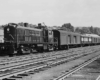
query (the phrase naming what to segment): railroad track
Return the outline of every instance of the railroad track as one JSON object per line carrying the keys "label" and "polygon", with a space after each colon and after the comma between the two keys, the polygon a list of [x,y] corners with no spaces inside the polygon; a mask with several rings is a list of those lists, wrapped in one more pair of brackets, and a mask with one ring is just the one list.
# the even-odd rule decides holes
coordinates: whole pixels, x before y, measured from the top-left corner
{"label": "railroad track", "polygon": [[[61,64],[65,62],[67,62],[71,60],[77,59],[77,58],[85,56],[89,54],[91,52],[84,54],[73,55],[69,57],[67,55],[67,59],[66,57],[55,59],[47,60],[44,62],[45,61],[35,64],[34,63],[29,65],[28,63],[26,67],[25,65],[18,67],[19,66],[11,68],[8,70],[2,70],[1,68],[0,72],[1,70],[0,75],[0,79],[2,79],[7,78],[12,76],[12,79],[14,75],[16,78],[16,75],[20,75],[26,72],[38,70],[39,72],[40,70],[41,69],[49,67],[56,65]],[[93,52],[93,51],[92,50],[92,52]],[[95,51],[94,50],[94,52],[95,52]],[[9,80],[9,79],[8,78],[8,80]]]}
{"label": "railroad track", "polygon": [[[35,55],[37,54],[33,55],[34,54],[26,55],[19,56],[9,57],[3,57],[5,58],[1,57],[0,58],[0,64],[3,64],[8,63],[6,64],[10,63],[19,62],[17,61],[25,60],[30,58],[34,58],[33,57],[35,58],[33,59],[38,58],[49,56],[53,54],[54,55],[59,54],[59,53],[63,51],[54,51],[55,52],[50,52],[46,53],[46,52],[42,54],[40,53],[41,54],[37,53],[40,55]],[[79,50],[78,48],[74,49],[76,48],[72,49],[66,51],[67,53],[71,53],[71,52]],[[86,48],[80,48],[81,50]],[[65,50],[64,49],[63,53],[65,51]],[[87,48],[89,48],[88,46]],[[92,47],[93,47],[93,46],[92,45]]]}
{"label": "railroad track", "polygon": [[68,77],[79,70],[91,63],[99,58],[100,58],[100,55],[95,56],[97,57],[92,57],[92,58],[80,64],[81,65],[74,66],[74,68],[73,68],[67,72],[58,77],[54,79],[50,79],[53,80],[64,80],[68,78],[66,77]]}
{"label": "railroad track", "polygon": [[[62,55],[62,52],[63,54],[65,53],[66,54],[67,53],[67,55],[71,53],[72,54],[74,52],[75,53],[77,52],[78,53],[78,50],[76,49],[76,50],[65,51],[65,50],[63,52],[61,51],[54,52],[52,54],[48,53],[45,55],[45,54],[41,55],[40,56],[38,55],[38,57],[35,56],[36,57],[32,56],[31,54],[30,57],[29,56],[27,57],[27,56],[24,57],[24,56],[23,57],[21,56],[21,58],[15,59],[14,61],[12,58],[11,60],[3,61],[0,62],[0,65],[6,65],[7,64],[8,65],[8,64],[12,64],[12,63],[24,62],[25,61],[33,60],[33,59],[46,58],[46,57],[55,56],[55,55]],[[86,51],[86,48],[84,49],[84,51]],[[83,49],[82,50],[83,50]],[[79,51],[80,51],[80,50]]]}
{"label": "railroad track", "polygon": [[[13,69],[13,72],[7,73],[7,71],[3,71],[1,73],[4,73],[3,75],[0,75],[0,78],[4,79],[3,78],[9,77],[13,75],[18,75],[27,72],[27,71],[31,71],[34,70],[35,71],[35,70],[38,70],[42,68],[44,68],[52,65],[54,65],[58,63],[62,63],[62,62],[65,62],[67,60],[68,61],[68,60],[71,60],[72,58],[69,59],[63,59],[63,60],[56,61],[55,60],[51,62],[52,61],[48,62],[47,60],[46,64],[45,63],[43,63],[42,62],[37,65],[36,64],[34,65],[34,64],[29,65],[29,66],[33,66],[26,69],[26,66],[25,66],[25,69],[23,65],[22,67],[16,68]],[[77,59],[79,56],[77,56]],[[74,58],[74,57],[73,57]],[[75,57],[76,58],[76,57]],[[55,62],[54,62],[55,61]],[[28,66],[28,65],[27,65]],[[24,69],[23,69],[24,68]],[[12,70],[11,71],[12,71]]]}
{"label": "railroad track", "polygon": [[[38,55],[34,54],[36,55],[33,54],[29,55],[18,56],[18,58],[15,58],[15,57],[8,60],[8,59],[0,61],[0,65],[6,64],[19,62],[24,61],[28,61],[26,60],[33,59],[44,58],[45,57],[57,55],[62,55],[59,53],[63,51],[54,51],[54,53],[53,51],[51,55],[51,52],[45,53],[42,54],[42,53]],[[70,52],[71,52],[71,51],[70,50]],[[58,53],[60,54],[57,54]],[[25,56],[25,57],[24,58],[24,56]],[[19,59],[19,57],[20,57],[20,58]],[[14,60],[13,61],[13,59],[14,59]]]}
{"label": "railroad track", "polygon": [[[17,66],[21,66],[25,65],[23,66],[31,64],[35,63],[33,64],[40,63],[47,60],[47,59],[50,60],[55,59],[59,58],[57,59],[61,58],[68,57],[76,55],[82,55],[84,52],[84,51],[80,52],[76,52],[79,54],[65,54],[61,55],[61,53],[58,57],[58,55],[54,55],[49,57],[45,57],[38,59],[34,60],[36,59],[31,59],[19,62],[18,62],[14,64],[11,64],[7,65],[9,64],[0,66],[0,69],[2,69],[2,71],[11,69],[12,68],[16,66],[17,68]],[[85,54],[88,54],[92,52],[90,49],[89,53],[86,53],[85,51]]]}
{"label": "railroad track", "polygon": [[73,54],[71,53],[72,54],[68,53],[66,54],[67,53],[60,54],[62,53],[59,54],[58,54],[54,55],[56,54],[49,56],[45,56],[34,58],[35,57],[31,58],[33,57],[23,60],[20,60],[16,61],[6,62],[0,63],[1,66],[4,65],[2,66],[7,65],[8,67],[8,64],[13,64],[11,63],[15,64],[13,63],[18,63],[30,61],[36,60],[43,59],[47,57],[56,57],[54,56],[58,57],[64,55],[68,55],[68,56]]}

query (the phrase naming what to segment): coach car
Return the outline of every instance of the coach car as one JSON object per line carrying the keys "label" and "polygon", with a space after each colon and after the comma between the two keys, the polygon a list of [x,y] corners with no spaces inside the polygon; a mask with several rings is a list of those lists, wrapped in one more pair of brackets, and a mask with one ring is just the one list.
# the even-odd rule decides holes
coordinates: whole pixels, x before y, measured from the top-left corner
{"label": "coach car", "polygon": [[92,44],[92,37],[87,35],[81,35],[81,45],[83,46],[87,46]]}
{"label": "coach car", "polygon": [[100,44],[100,37],[98,35],[92,34],[84,34],[82,35],[81,36],[81,42],[82,46],[95,45]]}

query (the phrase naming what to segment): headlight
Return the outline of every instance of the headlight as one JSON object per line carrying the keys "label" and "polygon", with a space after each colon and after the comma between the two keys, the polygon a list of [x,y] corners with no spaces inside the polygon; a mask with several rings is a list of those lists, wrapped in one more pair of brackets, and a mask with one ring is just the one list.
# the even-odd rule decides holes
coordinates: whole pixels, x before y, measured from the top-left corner
{"label": "headlight", "polygon": [[11,29],[7,28],[7,32],[8,31]]}

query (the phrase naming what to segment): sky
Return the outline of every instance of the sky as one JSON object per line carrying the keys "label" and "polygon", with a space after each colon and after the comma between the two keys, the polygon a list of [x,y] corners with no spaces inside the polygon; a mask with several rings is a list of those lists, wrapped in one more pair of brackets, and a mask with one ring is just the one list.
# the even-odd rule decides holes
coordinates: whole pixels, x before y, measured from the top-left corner
{"label": "sky", "polygon": [[9,23],[10,22],[18,23],[21,22],[27,22],[33,24],[43,23],[43,22],[48,26],[60,26],[64,24],[65,23],[70,23],[74,26],[76,27],[79,26],[89,26],[100,27],[100,0],[0,0],[0,25]]}

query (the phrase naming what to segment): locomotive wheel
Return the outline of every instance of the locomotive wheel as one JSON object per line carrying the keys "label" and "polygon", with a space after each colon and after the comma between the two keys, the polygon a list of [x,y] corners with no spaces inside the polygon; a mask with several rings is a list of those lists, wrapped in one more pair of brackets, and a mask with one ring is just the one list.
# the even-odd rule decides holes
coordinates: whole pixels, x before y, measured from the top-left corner
{"label": "locomotive wheel", "polygon": [[18,55],[23,55],[23,51],[20,49],[18,49],[17,54]]}

